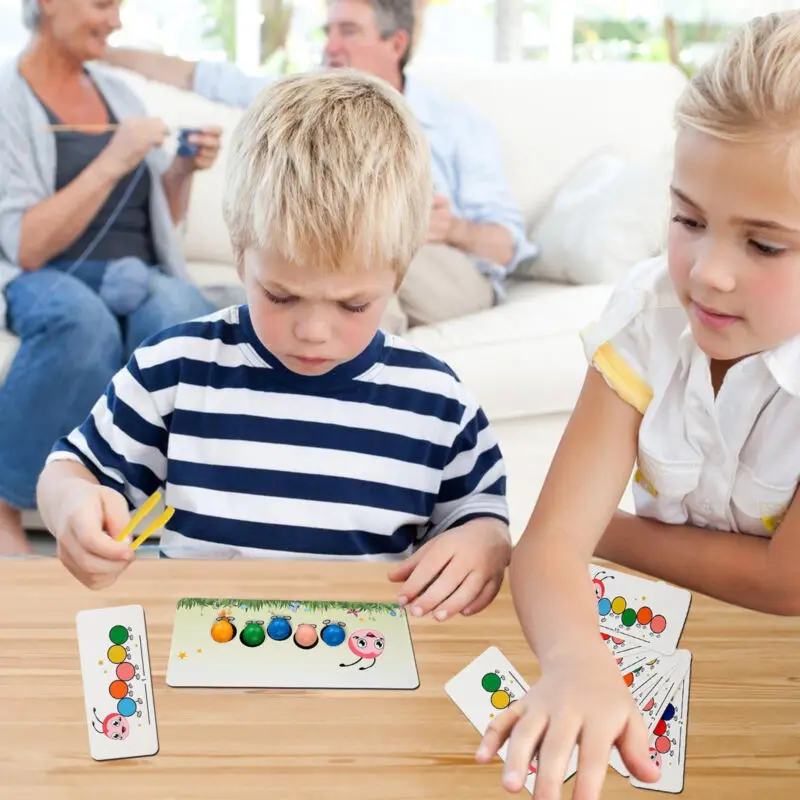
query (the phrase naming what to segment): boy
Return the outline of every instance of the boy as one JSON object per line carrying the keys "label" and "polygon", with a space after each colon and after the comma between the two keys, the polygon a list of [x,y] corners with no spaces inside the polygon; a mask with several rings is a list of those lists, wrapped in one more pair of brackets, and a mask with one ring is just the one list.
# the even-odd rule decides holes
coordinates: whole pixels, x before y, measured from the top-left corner
{"label": "boy", "polygon": [[82,425],[56,444],[38,485],[39,507],[66,567],[86,585],[97,589],[112,584],[133,557],[126,545],[112,540],[129,520],[129,511],[162,486],[174,514],[160,541],[165,556],[187,550],[208,557],[317,557],[397,561],[388,578],[401,583],[399,598],[417,616],[432,612],[437,619],[481,611],[498,592],[510,554],[503,460],[480,407],[445,364],[379,329],[379,321],[406,268],[425,239],[433,193],[427,143],[399,93],[378,80],[348,70],[286,78],[266,89],[245,113],[231,140],[223,207],[248,303],[168,329],[142,344]]}

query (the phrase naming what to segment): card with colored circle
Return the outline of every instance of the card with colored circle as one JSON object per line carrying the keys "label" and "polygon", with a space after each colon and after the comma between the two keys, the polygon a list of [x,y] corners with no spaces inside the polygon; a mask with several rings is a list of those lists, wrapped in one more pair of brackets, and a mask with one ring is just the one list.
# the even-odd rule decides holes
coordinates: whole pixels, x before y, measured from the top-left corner
{"label": "card with colored circle", "polygon": [[[519,673],[497,647],[490,647],[463,669],[445,685],[445,691],[482,737],[490,723],[511,704],[524,696],[529,688]],[[532,793],[534,789],[537,760],[536,755],[529,768],[529,773],[525,783],[527,790]],[[564,780],[568,780],[577,771],[578,750],[577,746],[572,753]],[[499,757],[505,762],[507,755],[508,741],[498,751]]]}
{"label": "card with colored circle", "polygon": [[664,583],[590,565],[590,576],[596,593],[600,631],[621,638],[632,644],[637,643],[665,655],[673,654],[676,650],[686,622],[691,601],[691,593],[687,590]]}
{"label": "card with colored circle", "polygon": [[300,688],[309,689],[383,689],[414,690],[420,686],[407,612],[399,604],[357,601],[208,598],[181,598],[177,604],[166,679],[168,685],[174,687]]}
{"label": "card with colored circle", "polygon": [[76,622],[87,725],[91,757],[99,761],[151,756],[156,754],[159,748],[144,609],[139,605],[83,610],[76,615]]}
{"label": "card with colored circle", "polygon": [[665,706],[650,736],[650,750],[651,758],[658,763],[661,769],[661,777],[655,784],[643,783],[632,776],[628,779],[634,787],[669,793],[681,793],[684,787],[688,726],[691,667],[691,662],[689,668],[676,690]]}
{"label": "card with colored circle", "polygon": [[683,666],[682,655],[685,651],[680,650],[669,657],[653,653],[655,657],[642,666],[639,671],[639,678],[633,693],[635,702],[643,713],[649,707],[652,700],[661,694],[665,685],[670,679]]}
{"label": "card with colored circle", "polygon": [[646,701],[640,705],[648,730],[652,731],[662,717],[665,709],[672,699],[688,673],[691,671],[692,655],[689,650],[679,650],[676,654],[677,660],[673,669],[647,697]]}

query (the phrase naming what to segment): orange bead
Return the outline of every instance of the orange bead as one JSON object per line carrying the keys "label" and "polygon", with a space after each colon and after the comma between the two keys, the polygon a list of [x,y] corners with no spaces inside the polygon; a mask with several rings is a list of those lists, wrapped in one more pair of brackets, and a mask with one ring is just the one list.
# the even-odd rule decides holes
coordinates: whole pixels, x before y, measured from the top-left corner
{"label": "orange bead", "polygon": [[211,629],[211,635],[213,640],[219,643],[224,643],[230,641],[234,635],[234,629],[230,622],[226,620],[222,620],[215,622]]}

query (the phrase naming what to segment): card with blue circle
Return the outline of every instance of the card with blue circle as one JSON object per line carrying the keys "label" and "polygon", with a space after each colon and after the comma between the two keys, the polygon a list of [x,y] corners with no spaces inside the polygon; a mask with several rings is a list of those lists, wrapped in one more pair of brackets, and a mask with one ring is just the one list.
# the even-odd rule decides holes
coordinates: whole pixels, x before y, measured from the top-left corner
{"label": "card with blue circle", "polygon": [[216,598],[182,598],[177,605],[166,679],[168,686],[181,687],[416,689],[420,685],[407,614],[402,606],[390,603]]}
{"label": "card with blue circle", "polygon": [[157,754],[159,747],[144,610],[140,604],[80,611],[76,616],[76,624],[91,757],[99,761],[151,756]]}
{"label": "card with blue circle", "polygon": [[605,634],[622,638],[628,643],[640,645],[661,654],[668,655],[675,653],[686,623],[691,603],[691,592],[679,587],[591,564],[589,570],[596,598],[600,631]]}

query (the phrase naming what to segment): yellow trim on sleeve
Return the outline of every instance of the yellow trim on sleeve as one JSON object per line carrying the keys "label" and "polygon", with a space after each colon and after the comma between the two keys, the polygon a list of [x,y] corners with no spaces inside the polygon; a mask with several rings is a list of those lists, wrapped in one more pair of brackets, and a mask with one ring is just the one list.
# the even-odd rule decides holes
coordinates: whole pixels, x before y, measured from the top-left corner
{"label": "yellow trim on sleeve", "polygon": [[593,362],[597,368],[608,380],[610,384],[623,400],[633,406],[643,415],[652,399],[653,395],[652,389],[648,385],[612,346],[611,342],[606,342],[597,349],[593,358]]}
{"label": "yellow trim on sleeve", "polygon": [[767,531],[773,533],[777,531],[783,521],[786,514],[786,510],[770,517],[762,517],[762,523]]}
{"label": "yellow trim on sleeve", "polygon": [[658,492],[655,487],[646,477],[640,468],[637,468],[634,477],[635,482],[640,485],[654,497],[658,497]]}

